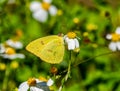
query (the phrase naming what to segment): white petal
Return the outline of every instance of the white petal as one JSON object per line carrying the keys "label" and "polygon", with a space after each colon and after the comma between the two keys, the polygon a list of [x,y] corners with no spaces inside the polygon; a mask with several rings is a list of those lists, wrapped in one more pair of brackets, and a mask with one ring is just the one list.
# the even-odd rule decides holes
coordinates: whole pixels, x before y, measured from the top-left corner
{"label": "white petal", "polygon": [[108,40],[112,39],[112,35],[111,34],[107,34],[106,37],[106,39],[110,39]]}
{"label": "white petal", "polygon": [[75,43],[75,47],[78,48],[79,48],[79,42],[76,38],[74,39]]}
{"label": "white petal", "polygon": [[22,43],[18,41],[14,41],[10,39],[6,41],[6,44],[16,49],[20,49],[23,48],[23,44]]}
{"label": "white petal", "polygon": [[69,39],[67,43],[68,45],[68,50],[74,50],[75,48],[75,43],[74,39]]}
{"label": "white petal", "polygon": [[42,82],[42,81],[38,79],[34,79],[36,80],[36,83]]}
{"label": "white petal", "polygon": [[51,0],[43,0],[43,2],[50,3],[53,1]]}
{"label": "white petal", "polygon": [[37,1],[34,1],[30,3],[30,9],[33,13],[34,12],[38,10],[41,9],[41,3]]}
{"label": "white petal", "polygon": [[14,48],[19,49],[23,48],[23,44],[21,42],[17,42],[14,44]]}
{"label": "white petal", "polygon": [[4,53],[5,52],[5,48],[3,44],[0,44],[0,53]]}
{"label": "white petal", "polygon": [[51,79],[49,79],[47,83],[47,86],[49,86],[53,85],[54,81]]}
{"label": "white petal", "polygon": [[10,39],[6,41],[6,44],[10,46],[13,46],[13,41]]}
{"label": "white petal", "polygon": [[55,16],[57,13],[57,8],[55,6],[51,5],[49,9],[49,11],[50,15]]}
{"label": "white petal", "polygon": [[5,54],[1,54],[0,56],[2,56],[3,58],[12,59],[10,60],[18,58],[22,59],[25,58],[25,55],[21,54],[17,53],[19,54],[10,54],[12,55]]}
{"label": "white petal", "polygon": [[16,57],[16,55],[14,54],[10,55],[6,54],[2,54],[0,55],[4,58],[11,59],[15,59]]}
{"label": "white petal", "polygon": [[30,87],[30,91],[43,91],[45,90],[35,87]]}
{"label": "white petal", "polygon": [[117,50],[117,46],[116,42],[111,42],[109,45],[109,49],[113,50],[111,51],[116,51]]}
{"label": "white petal", "polygon": [[11,54],[13,55],[8,55],[8,58],[11,59],[16,59],[17,58],[16,54]]}
{"label": "white petal", "polygon": [[42,9],[38,11],[34,13],[33,12],[33,16],[37,21],[41,22],[45,22],[47,20],[48,16],[48,13],[44,10]]}
{"label": "white petal", "polygon": [[27,82],[23,82],[22,85],[21,83],[18,89],[18,91],[27,91],[29,88],[29,84],[28,86]]}
{"label": "white petal", "polygon": [[120,50],[120,42],[118,42],[116,43],[118,50]]}
{"label": "white petal", "polygon": [[17,53],[16,56],[16,58],[19,58],[24,59],[25,57],[25,55],[23,54]]}
{"label": "white petal", "polygon": [[64,39],[66,43],[67,43],[69,39],[66,35],[62,38]]}
{"label": "white petal", "polygon": [[120,34],[120,27],[117,27],[116,31],[114,31],[118,34]]}

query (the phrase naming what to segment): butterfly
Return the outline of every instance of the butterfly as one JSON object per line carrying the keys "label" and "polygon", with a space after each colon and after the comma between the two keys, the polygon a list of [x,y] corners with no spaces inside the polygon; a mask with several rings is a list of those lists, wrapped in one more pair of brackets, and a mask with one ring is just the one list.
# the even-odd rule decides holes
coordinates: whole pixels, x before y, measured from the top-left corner
{"label": "butterfly", "polygon": [[52,36],[48,36],[40,38],[39,38],[31,42],[26,46],[26,50],[32,53],[37,56],[42,60],[48,63],[55,64],[60,64],[58,63],[62,62],[64,55],[64,49],[65,51],[64,45],[64,41],[62,36],[56,35],[50,35]]}

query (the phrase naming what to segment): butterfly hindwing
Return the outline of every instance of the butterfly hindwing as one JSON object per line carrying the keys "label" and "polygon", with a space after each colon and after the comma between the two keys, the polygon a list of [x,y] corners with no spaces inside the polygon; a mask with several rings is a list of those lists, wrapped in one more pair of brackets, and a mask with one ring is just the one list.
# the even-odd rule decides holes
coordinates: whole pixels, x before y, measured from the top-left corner
{"label": "butterfly hindwing", "polygon": [[44,48],[41,52],[41,59],[45,60],[49,60],[50,63],[60,63],[62,61],[64,53],[64,46],[62,45],[64,45],[62,40],[60,39],[56,39],[52,41],[47,44],[45,48],[44,46]]}

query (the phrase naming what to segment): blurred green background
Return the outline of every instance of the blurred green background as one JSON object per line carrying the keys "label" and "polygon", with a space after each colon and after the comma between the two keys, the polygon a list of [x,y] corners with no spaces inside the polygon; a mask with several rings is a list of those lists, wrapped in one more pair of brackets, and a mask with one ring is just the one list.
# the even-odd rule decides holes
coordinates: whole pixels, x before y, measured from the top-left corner
{"label": "blurred green background", "polygon": [[[16,88],[23,82],[27,80],[31,77],[37,77],[42,76],[47,77],[51,77],[53,76],[50,70],[53,66],[57,68],[58,72],[56,75],[59,74],[67,68],[68,66],[66,59],[67,59],[67,53],[65,54],[65,58],[63,62],[59,64],[53,65],[44,62],[34,55],[26,51],[25,47],[31,41],[44,36],[52,35],[56,35],[60,33],[66,34],[67,32],[72,31],[76,32],[78,37],[80,38],[80,53],[78,54],[74,64],[71,67],[71,78],[64,84],[63,91],[120,91],[120,51],[115,52],[111,52],[108,46],[110,42],[105,38],[106,34],[115,32],[116,28],[120,25],[120,0],[53,0],[51,3],[57,7],[58,11],[56,16],[50,16],[49,14],[47,21],[43,23],[37,21],[32,17],[32,13],[29,8],[30,4],[33,0],[0,0],[0,43],[4,43],[6,40],[18,37],[19,41],[21,41],[24,47],[21,49],[15,51],[21,53],[25,55],[25,59],[19,59],[19,58],[11,60],[0,57],[0,91],[12,91]],[[56,79],[54,84],[53,91],[56,91],[59,87],[61,83],[61,79]],[[13,1],[11,4],[7,2]],[[43,0],[36,0],[41,2]],[[64,74],[61,75],[64,76]]]}

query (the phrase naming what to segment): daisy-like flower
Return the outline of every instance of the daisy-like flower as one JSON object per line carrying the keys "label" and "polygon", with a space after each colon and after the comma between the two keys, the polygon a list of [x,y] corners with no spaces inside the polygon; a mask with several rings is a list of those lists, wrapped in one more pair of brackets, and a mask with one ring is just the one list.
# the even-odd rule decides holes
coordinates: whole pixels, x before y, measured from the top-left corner
{"label": "daisy-like flower", "polygon": [[15,41],[11,39],[8,39],[6,42],[7,45],[16,49],[20,49],[23,48],[23,44],[19,41]]}
{"label": "daisy-like flower", "polygon": [[28,91],[28,89],[31,91],[50,91],[49,86],[53,85],[53,80],[51,79],[47,80],[43,79],[30,78],[30,79],[27,80],[29,81],[26,81],[20,84],[19,89],[18,87],[18,91]]}
{"label": "daisy-like flower", "polygon": [[22,59],[25,58],[25,55],[20,53],[16,53],[16,50],[14,49],[19,49],[23,48],[23,44],[19,41],[15,41],[11,39],[7,40],[5,43],[1,43],[0,46],[0,54],[1,52],[0,56],[6,59],[12,59],[10,60],[18,58]]}
{"label": "daisy-like flower", "polygon": [[77,38],[76,33],[72,32],[68,32],[64,37],[65,43],[67,44],[68,48],[68,50],[74,50],[79,49],[79,42]]}
{"label": "daisy-like flower", "polygon": [[80,22],[79,18],[75,17],[73,20],[74,23],[77,24]]}
{"label": "daisy-like flower", "polygon": [[0,55],[2,57],[6,59],[12,59],[10,60],[18,58],[22,59],[25,58],[25,55],[20,53],[16,53],[15,49],[11,47],[6,47],[2,45],[4,44],[0,45],[0,47],[3,47],[2,52]]}
{"label": "daisy-like flower", "polygon": [[34,1],[30,3],[30,9],[33,13],[33,17],[38,21],[41,22],[45,22],[47,20],[48,16],[48,11],[51,16],[55,16],[57,13],[57,8],[53,5],[51,5],[52,0],[43,0],[43,2]]}
{"label": "daisy-like flower", "polygon": [[109,40],[112,40],[110,44],[109,45],[109,49],[113,51],[115,51],[120,50],[120,27],[117,27],[116,31],[115,32],[115,33],[105,35],[107,36],[105,37]]}

